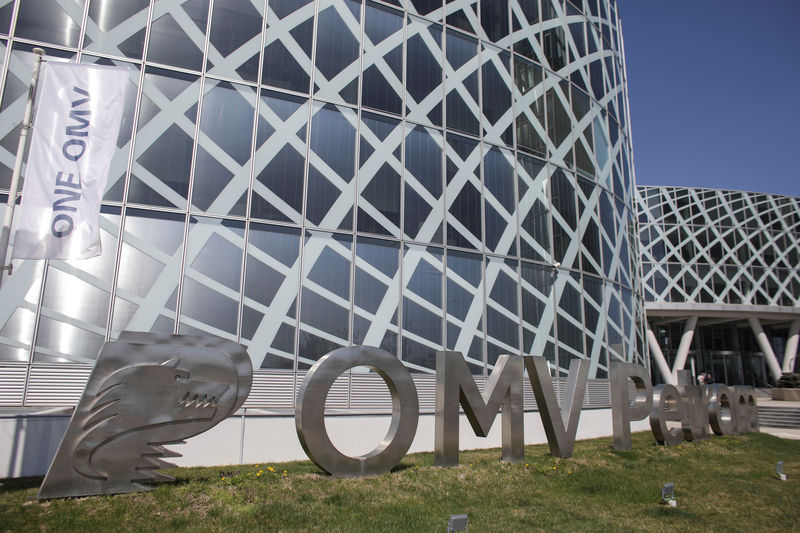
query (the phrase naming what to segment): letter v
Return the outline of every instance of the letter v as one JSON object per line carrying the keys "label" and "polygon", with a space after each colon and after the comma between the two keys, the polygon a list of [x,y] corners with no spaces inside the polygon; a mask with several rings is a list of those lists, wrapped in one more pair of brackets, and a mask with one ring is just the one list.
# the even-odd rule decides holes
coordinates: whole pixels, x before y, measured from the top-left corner
{"label": "letter v", "polygon": [[559,408],[546,360],[542,357],[523,356],[529,380],[531,384],[547,437],[552,456],[565,458],[571,456],[573,449],[589,371],[590,361],[583,359],[575,359],[571,360],[563,408]]}

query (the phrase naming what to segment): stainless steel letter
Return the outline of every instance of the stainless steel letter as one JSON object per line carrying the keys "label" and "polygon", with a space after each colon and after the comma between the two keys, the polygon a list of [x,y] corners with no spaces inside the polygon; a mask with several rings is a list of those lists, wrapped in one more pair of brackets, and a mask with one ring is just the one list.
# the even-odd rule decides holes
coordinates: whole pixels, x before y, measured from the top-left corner
{"label": "stainless steel letter", "polygon": [[[378,348],[359,346],[337,349],[322,357],[307,373],[298,393],[295,420],[299,440],[308,457],[321,469],[334,476],[349,477],[381,474],[389,471],[400,462],[408,450],[416,433],[419,415],[419,406],[416,388],[409,372],[396,357]],[[366,366],[372,368],[382,377],[390,391],[392,400],[392,420],[388,431],[382,442],[372,451],[359,457],[346,456],[336,449],[326,432],[324,416],[325,402],[330,388],[340,374],[356,366]]]}
{"label": "stainless steel letter", "polygon": [[652,409],[649,420],[654,437],[659,444],[675,445],[683,441],[683,431],[681,427],[668,428],[666,422],[669,421],[680,421],[684,418],[683,409],[680,393],[674,385],[661,385],[654,386],[653,393]]}
{"label": "stainless steel letter", "polygon": [[694,385],[680,386],[677,388],[681,392],[683,407],[683,413],[682,426],[684,439],[688,441],[697,441],[702,440],[708,437],[708,415],[703,387]]}
{"label": "stainless steel letter", "polygon": [[248,396],[252,380],[252,366],[247,352],[238,344],[215,337],[122,332],[118,342],[108,342],[102,347],[88,382],[38,494],[40,499],[153,490],[146,484],[174,479],[154,470],[174,466],[161,459],[181,455],[164,448],[162,444],[180,444],[182,440],[210,429],[240,407]]}
{"label": "stainless steel letter", "polygon": [[708,416],[711,427],[715,434],[720,435],[730,434],[734,431],[735,427],[733,416],[735,411],[735,406],[732,405],[730,392],[727,386],[723,384],[713,384],[710,388],[711,390],[708,405]]}
{"label": "stainless steel letter", "polygon": [[523,362],[521,357],[505,355],[499,357],[482,396],[461,353],[450,351],[439,351],[437,357],[435,424],[435,466],[457,466],[459,449],[459,402],[477,436],[483,437],[487,435],[502,404],[502,461],[524,461],[523,395]]}
{"label": "stainless steel letter", "polygon": [[736,421],[736,433],[758,432],[758,416],[756,404],[756,399],[752,387],[746,386],[739,386],[733,387],[733,391],[732,395],[737,412]]}
{"label": "stainless steel letter", "polygon": [[[617,361],[611,361],[609,370],[611,393],[612,417],[614,440],[614,448],[618,450],[630,450],[632,446],[630,424],[631,420],[641,420],[649,415],[652,405],[652,385],[644,367],[633,363],[624,363]],[[628,394],[628,381],[629,377],[633,382],[636,389],[636,396],[634,401],[630,402]]]}
{"label": "stainless steel letter", "polygon": [[564,406],[559,408],[546,360],[544,357],[523,356],[528,375],[547,437],[552,456],[566,458],[572,455],[579,420],[591,361],[584,359],[573,359],[570,363],[567,385],[564,400]]}

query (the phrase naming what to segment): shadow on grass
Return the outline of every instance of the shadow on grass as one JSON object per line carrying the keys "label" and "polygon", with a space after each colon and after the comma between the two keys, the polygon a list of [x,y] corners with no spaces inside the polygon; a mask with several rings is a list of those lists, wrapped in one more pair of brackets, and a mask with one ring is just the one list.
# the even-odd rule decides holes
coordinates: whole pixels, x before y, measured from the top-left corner
{"label": "shadow on grass", "polygon": [[9,478],[0,480],[0,494],[13,491],[22,490],[33,488],[38,488],[41,484],[43,480],[43,476],[33,477],[15,478],[11,479]]}

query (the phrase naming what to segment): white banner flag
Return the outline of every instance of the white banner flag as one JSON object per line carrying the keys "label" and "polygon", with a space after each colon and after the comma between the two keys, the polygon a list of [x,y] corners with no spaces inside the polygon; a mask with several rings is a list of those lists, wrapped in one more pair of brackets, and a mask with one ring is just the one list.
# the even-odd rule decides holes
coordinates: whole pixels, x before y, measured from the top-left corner
{"label": "white banner flag", "polygon": [[80,259],[94,257],[101,253],[99,222],[100,203],[105,190],[111,160],[117,148],[117,140],[123,112],[125,92],[130,69],[84,64],[51,62],[46,64],[43,84],[41,88],[23,189],[22,202],[15,221],[14,258],[43,259]]}

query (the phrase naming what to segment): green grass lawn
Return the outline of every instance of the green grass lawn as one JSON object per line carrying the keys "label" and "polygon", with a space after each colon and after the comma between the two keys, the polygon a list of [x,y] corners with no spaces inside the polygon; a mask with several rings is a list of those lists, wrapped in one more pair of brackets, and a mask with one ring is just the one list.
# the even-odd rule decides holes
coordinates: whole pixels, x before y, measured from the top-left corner
{"label": "green grass lawn", "polygon": [[[161,485],[152,492],[38,502],[35,498],[41,477],[0,481],[0,531],[98,531],[118,533],[128,531],[366,531],[428,532],[444,531],[450,514],[469,513],[469,532],[534,531],[800,531],[800,441],[789,441],[764,434],[718,437],[671,447],[656,446],[649,432],[634,435],[634,450],[620,453],[611,449],[611,437],[577,442],[572,459],[551,458],[546,445],[526,446],[527,462],[510,464],[499,461],[500,449],[462,452],[459,468],[434,468],[432,453],[408,455],[392,474],[360,479],[336,479],[323,474],[310,462],[177,469],[169,472],[177,481]],[[675,482],[677,509],[661,504],[660,488],[667,481]],[[787,482],[778,481],[774,469],[778,460],[784,460]]]}

